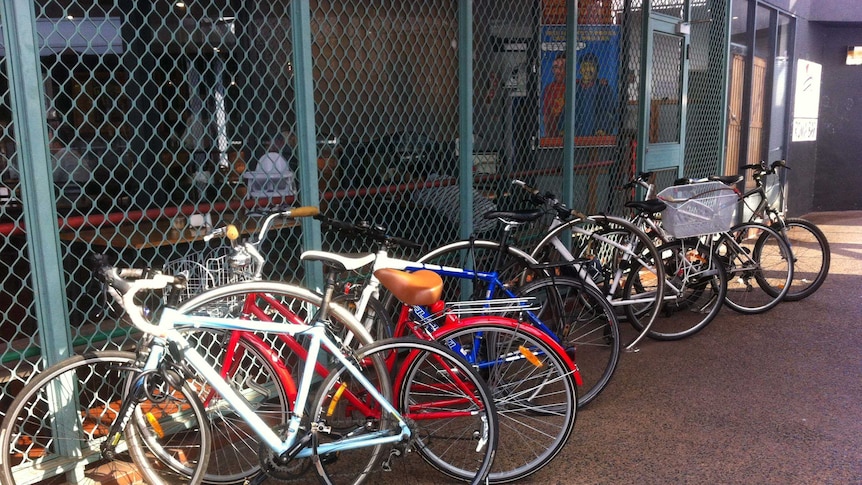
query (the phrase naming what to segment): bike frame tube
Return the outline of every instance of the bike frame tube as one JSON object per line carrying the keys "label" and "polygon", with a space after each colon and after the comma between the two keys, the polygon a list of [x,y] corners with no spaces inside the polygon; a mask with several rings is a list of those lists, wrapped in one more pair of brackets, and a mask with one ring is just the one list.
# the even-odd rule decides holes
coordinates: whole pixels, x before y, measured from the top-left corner
{"label": "bike frame tube", "polygon": [[[489,288],[485,298],[489,298],[498,287],[502,288],[507,296],[511,298],[516,296],[514,292],[504,286],[500,280],[498,272],[482,272],[461,268],[422,263],[390,257],[384,248],[377,253],[368,282],[361,293],[355,316],[361,319],[370,299],[378,297],[379,293],[380,281],[372,274],[378,269],[388,268],[411,271],[423,269],[433,271],[443,276],[464,279],[476,279],[488,283]],[[533,311],[525,311],[533,325],[537,327],[554,340],[559,342],[559,338],[542,322]]]}
{"label": "bike frame tube", "polygon": [[[307,357],[286,439],[282,440],[250,407],[243,397],[237,393],[207,361],[194,350],[179,332],[173,331],[168,333],[167,340],[178,344],[185,360],[230,404],[232,408],[273,451],[279,454],[285,453],[293,446],[298,435],[299,426],[307,400],[315,368],[307,362],[317,362],[321,346],[331,353],[382,407],[385,411],[397,419],[401,432],[396,435],[381,431],[333,444],[320,444],[317,448],[317,454],[325,454],[333,451],[373,446],[401,441],[410,437],[411,432],[399,413],[341,352],[338,346],[329,339],[323,326],[319,323],[313,325],[254,321],[185,315],[173,309],[165,308],[160,319],[160,326],[170,325],[238,331],[278,333],[309,336],[310,342]],[[300,457],[311,456],[314,450],[304,449],[295,456]]]}
{"label": "bike frame tube", "polygon": [[[549,243],[568,261],[578,268],[579,274],[583,280],[595,287],[598,288],[594,281],[585,271],[584,266],[576,262],[576,258],[562,242],[558,235],[564,223],[555,218],[545,238],[541,241],[537,247],[542,247]],[[601,291],[606,294],[608,300],[613,307],[637,304],[639,299],[646,299],[650,297],[646,296],[626,301],[612,298],[622,280],[622,269],[619,268],[615,271],[611,286],[608,291]],[[638,263],[646,268],[650,268],[648,262],[636,256],[632,248],[622,245],[600,235],[594,236],[600,241],[622,251],[627,255],[633,255]],[[588,232],[569,227],[568,229],[588,236],[592,234]]]}

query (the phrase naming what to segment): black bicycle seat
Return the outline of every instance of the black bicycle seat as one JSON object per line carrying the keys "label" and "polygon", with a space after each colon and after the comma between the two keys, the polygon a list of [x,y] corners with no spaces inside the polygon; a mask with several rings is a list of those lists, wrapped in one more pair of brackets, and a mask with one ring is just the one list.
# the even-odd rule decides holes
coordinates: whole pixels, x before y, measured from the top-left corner
{"label": "black bicycle seat", "polygon": [[742,175],[712,175],[708,177],[708,180],[713,181],[718,181],[727,185],[735,185],[743,180],[744,176]]}
{"label": "black bicycle seat", "polygon": [[530,222],[540,219],[544,214],[544,209],[526,209],[528,210],[506,211],[490,211],[483,214],[484,219],[502,219],[515,222]]}
{"label": "black bicycle seat", "polygon": [[666,207],[665,202],[657,199],[651,199],[653,200],[635,201],[630,201],[625,203],[625,207],[633,208],[643,212],[650,213],[655,213],[663,211]]}

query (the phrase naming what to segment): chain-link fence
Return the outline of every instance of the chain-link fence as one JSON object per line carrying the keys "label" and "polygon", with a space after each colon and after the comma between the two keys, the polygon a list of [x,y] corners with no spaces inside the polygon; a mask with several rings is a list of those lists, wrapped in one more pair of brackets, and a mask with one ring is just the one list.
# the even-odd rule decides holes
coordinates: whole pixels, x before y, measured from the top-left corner
{"label": "chain-link fence", "polygon": [[[9,65],[14,36],[23,26],[0,19],[5,30],[0,63],[0,192],[2,291],[3,400],[9,399],[26,379],[30,365],[41,366],[42,335],[30,272],[37,249],[24,225],[24,214],[36,205],[20,182],[22,169],[49,164],[53,180],[38,181],[54,198],[40,202],[57,221],[64,301],[50,302],[69,318],[69,330],[53,328],[76,349],[126,345],[124,327],[107,308],[83,261],[90,252],[108,253],[124,264],[157,267],[185,258],[201,261],[223,254],[221,244],[200,241],[206,226],[235,222],[249,235],[259,220],[254,211],[281,203],[316,205],[333,217],[388,225],[392,232],[432,247],[470,233],[494,236],[494,225],[480,217],[486,209],[518,207],[524,198],[510,186],[515,177],[556,193],[582,211],[622,213],[628,194],[618,189],[641,167],[636,148],[645,134],[675,133],[685,141],[684,171],[696,177],[719,171],[723,159],[728,0],[647,1],[633,0],[580,0],[577,12],[567,10],[576,2],[503,0],[315,1],[300,5],[284,1],[228,1],[37,0],[28,27],[36,33],[40,77],[18,82]],[[659,129],[664,117],[642,118],[643,103],[680,107],[681,100],[663,96],[659,85],[643,100],[643,12],[647,6],[690,26],[686,124]],[[319,228],[308,224],[274,231],[267,239],[267,277],[302,280],[299,250]],[[23,150],[12,89],[40,93],[44,101],[44,130],[37,141],[50,149],[49,160]],[[325,247],[342,252],[363,245],[317,234]],[[10,0],[3,15],[31,8],[25,0]],[[308,26],[300,24],[303,6],[310,13]],[[667,186],[675,171],[658,182]],[[574,46],[567,41],[577,27]],[[313,87],[307,100],[304,82]]]}

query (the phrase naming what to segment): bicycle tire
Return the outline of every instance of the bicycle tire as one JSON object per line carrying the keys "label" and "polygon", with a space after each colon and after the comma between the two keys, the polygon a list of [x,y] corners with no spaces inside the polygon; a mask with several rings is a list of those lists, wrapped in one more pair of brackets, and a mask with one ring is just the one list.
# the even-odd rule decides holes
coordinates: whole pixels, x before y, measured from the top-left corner
{"label": "bicycle tire", "polygon": [[[311,430],[312,423],[317,426],[316,441],[311,446],[321,443],[336,444],[343,439],[354,438],[368,432],[389,429],[396,433],[394,418],[374,405],[370,396],[362,385],[340,365],[329,373],[319,386],[303,423],[304,429]],[[384,455],[384,445],[378,444],[371,446],[352,449],[344,449],[320,456],[315,453],[308,461],[313,464],[321,482],[330,485],[359,485],[367,480],[371,474],[381,471],[381,460]],[[353,355],[353,363],[388,402],[392,402],[393,396],[389,370],[383,354],[370,354]],[[375,413],[368,416],[355,407],[348,396],[363,399]]]}
{"label": "bicycle tire", "polygon": [[[650,237],[628,220],[618,217],[602,215],[592,215],[585,218],[574,218],[547,232],[531,253],[532,258],[545,262],[562,262],[563,256],[554,243],[566,233],[571,233],[571,254],[574,258],[591,260],[570,274],[578,276],[581,268],[586,270],[615,307],[620,306],[637,305],[641,310],[641,322],[643,330],[631,341],[622,345],[624,349],[631,350],[644,338],[660,309],[665,289],[659,282],[664,281],[663,268],[654,262],[660,260],[657,250]],[[636,266],[653,274],[649,284],[645,278],[640,279],[644,284],[641,294],[623,296],[624,283]],[[618,288],[611,288],[617,271],[621,272]]]}
{"label": "bicycle tire", "polygon": [[[290,414],[296,394],[296,383],[300,366],[304,365],[304,359],[294,353],[285,343],[274,336],[261,334],[237,336],[243,333],[216,331],[210,329],[185,328],[181,330],[200,354],[204,356],[257,410],[274,427],[286,422]],[[303,322],[312,318],[323,302],[320,296],[303,288],[278,282],[256,281],[226,285],[200,294],[184,302],[177,310],[183,313],[208,316],[291,322]],[[199,380],[198,387],[201,391],[201,399],[208,403],[216,441],[204,480],[208,483],[223,484],[242,483],[259,472],[261,467],[259,456],[261,445],[257,436],[249,430],[245,422],[238,419],[212,399],[205,384]],[[331,305],[332,320],[341,323],[343,328],[355,331],[358,325],[348,311],[337,305]],[[366,333],[356,339],[359,345],[369,344],[372,340]],[[224,359],[228,355],[233,355],[233,365],[225,372]],[[310,467],[308,463],[304,465],[304,472]],[[299,466],[294,464],[294,474]]]}
{"label": "bicycle tire", "polygon": [[535,312],[540,320],[552,326],[562,346],[577,364],[582,381],[578,394],[578,406],[583,407],[597,397],[609,383],[617,367],[621,351],[621,339],[619,325],[614,309],[600,291],[576,278],[561,276],[538,279],[519,289],[518,296],[535,297],[541,308]]}
{"label": "bicycle tire", "polygon": [[[0,432],[0,452],[4,458],[0,473],[1,482],[5,484],[29,483],[77,468],[81,463],[101,467],[98,473],[122,476],[130,472],[130,464],[119,466],[119,460],[130,460],[136,464],[131,470],[143,475],[150,484],[200,484],[207,465],[211,443],[209,428],[198,423],[208,423],[204,409],[193,390],[185,382],[179,390],[154,372],[146,379],[147,395],[138,396],[137,410],[142,411],[125,426],[126,441],[117,443],[117,457],[102,456],[101,445],[106,442],[109,429],[116,419],[119,403],[128,397],[125,392],[130,379],[140,377],[140,362],[134,353],[118,351],[99,351],[71,357],[41,371],[23,388],[9,407]],[[146,446],[147,437],[152,437],[163,449],[172,451],[177,463],[181,460],[184,474],[163,466],[161,461],[154,461]],[[75,458],[53,456],[49,449],[56,451],[61,449],[80,454]],[[71,406],[74,400],[77,410],[53,404],[50,396],[62,396],[62,404]],[[56,422],[60,413],[66,413],[69,422]]]}
{"label": "bicycle tire", "polygon": [[[488,483],[505,483],[523,479],[531,475],[549,463],[563,448],[571,437],[577,416],[578,400],[578,388],[574,366],[565,354],[564,350],[540,330],[512,319],[501,317],[482,316],[463,319],[460,324],[444,326],[433,334],[434,339],[448,347],[457,341],[463,359],[479,369],[480,373],[491,390],[500,423],[500,445],[488,479]],[[439,464],[426,457],[430,464],[439,470]]]}
{"label": "bicycle tire", "polygon": [[[289,418],[294,396],[290,396],[282,379],[294,380],[291,376],[285,376],[272,364],[272,345],[262,345],[259,341],[243,338],[232,332],[214,329],[201,328],[182,331],[192,347],[199,353],[244,397],[251,408],[273,428],[286,422]],[[247,423],[234,414],[226,403],[201,379],[195,381],[200,398],[205,405],[212,424],[212,431],[215,438],[208,469],[203,482],[211,484],[231,484],[244,483],[260,469],[258,455],[260,444],[258,437]]]}
{"label": "bicycle tire", "polygon": [[[658,317],[654,320],[647,334],[649,338],[666,341],[686,338],[704,329],[719,314],[724,302],[727,284],[727,276],[723,265],[715,253],[710,253],[707,246],[699,244],[696,239],[675,240],[656,248],[662,256],[662,265],[668,281],[665,292],[671,294],[664,298]],[[626,307],[628,321],[638,330],[643,330],[644,326],[639,321],[638,309],[635,305]],[[638,278],[631,278],[626,284],[624,291],[629,291],[631,286],[636,284]]]}
{"label": "bicycle tire", "polygon": [[799,301],[813,294],[821,287],[829,273],[831,261],[831,251],[829,243],[823,231],[813,223],[807,220],[799,218],[787,218],[782,222],[773,223],[772,227],[777,230],[787,241],[793,256],[793,279],[790,289],[784,297],[784,301]]}
{"label": "bicycle tire", "polygon": [[780,234],[770,227],[757,223],[741,223],[718,236],[717,249],[719,255],[725,263],[728,281],[728,287],[725,299],[726,305],[737,312],[745,314],[758,314],[767,311],[779,304],[790,289],[793,278],[793,263],[790,248]]}
{"label": "bicycle tire", "polygon": [[[367,365],[370,358],[377,357],[388,362],[393,371],[393,403],[409,423],[414,435],[411,446],[424,458],[445,474],[474,484],[483,483],[493,462],[497,444],[498,422],[493,400],[490,391],[475,370],[456,354],[435,342],[408,337],[382,340],[363,347],[356,352],[356,362]],[[336,483],[332,477],[360,473],[360,478],[349,483],[360,483],[373,471],[377,456],[349,459],[341,451],[337,460],[323,456],[318,460],[321,476],[325,483]],[[342,425],[337,421],[333,423],[333,407],[338,411],[341,402],[335,399],[343,382],[351,380],[341,378],[346,371],[343,367],[328,376],[321,386],[315,405],[315,421],[329,425],[335,430]],[[370,425],[363,421],[355,423],[357,433],[362,433]],[[487,438],[484,446],[477,450],[476,433]],[[438,402],[432,394],[435,390],[442,394]],[[457,377],[462,383],[453,385],[452,380]],[[395,425],[396,420],[390,417],[388,421]],[[365,466],[354,466],[357,461]]]}

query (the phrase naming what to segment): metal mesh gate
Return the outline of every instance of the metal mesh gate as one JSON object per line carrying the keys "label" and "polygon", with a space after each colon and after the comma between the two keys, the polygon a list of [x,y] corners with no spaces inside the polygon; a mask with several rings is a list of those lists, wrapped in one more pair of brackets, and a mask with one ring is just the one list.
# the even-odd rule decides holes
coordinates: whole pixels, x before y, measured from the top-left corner
{"label": "metal mesh gate", "polygon": [[[255,230],[255,210],[281,203],[318,205],[332,217],[384,224],[397,234],[432,247],[470,233],[492,235],[495,227],[479,215],[490,208],[512,208],[524,203],[510,181],[516,177],[562,196],[582,211],[622,213],[627,194],[618,189],[638,168],[636,153],[639,120],[639,94],[643,3],[632,0],[580,0],[577,12],[566,10],[574,2],[502,0],[310,1],[308,26],[294,16],[298,6],[286,1],[229,1],[37,0],[31,22],[37,36],[41,79],[26,79],[26,89],[40,91],[44,102],[44,144],[51,151],[48,161],[23,151],[11,100],[15,84],[9,73],[10,46],[4,44],[0,61],[0,224],[5,238],[0,243],[3,373],[2,400],[10,400],[44,350],[30,273],[34,251],[22,221],[28,195],[18,180],[21,167],[50,165],[53,180],[40,181],[54,198],[38,204],[55,212],[65,301],[52,303],[68,316],[69,328],[53,328],[76,349],[118,347],[131,342],[92,284],[84,260],[91,251],[109,253],[125,264],[159,267],[176,260],[206,261],[224,254],[223,242],[205,243],[199,239],[208,224],[240,223],[247,235]],[[654,1],[692,25],[684,172],[697,177],[720,171],[723,145],[728,0]],[[303,279],[299,249],[316,226],[283,228],[268,235],[266,276],[284,279]],[[341,252],[364,245],[323,234],[322,245]],[[306,80],[312,87],[311,112],[302,93]],[[1,19],[7,38],[20,27]],[[577,25],[576,44],[567,49],[568,34]],[[305,53],[312,59],[308,70],[301,61]],[[12,0],[10,6],[29,6],[25,0]],[[566,93],[566,73],[574,93]]]}

